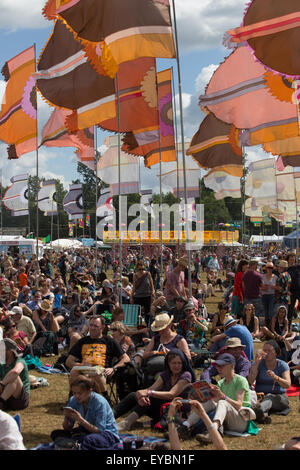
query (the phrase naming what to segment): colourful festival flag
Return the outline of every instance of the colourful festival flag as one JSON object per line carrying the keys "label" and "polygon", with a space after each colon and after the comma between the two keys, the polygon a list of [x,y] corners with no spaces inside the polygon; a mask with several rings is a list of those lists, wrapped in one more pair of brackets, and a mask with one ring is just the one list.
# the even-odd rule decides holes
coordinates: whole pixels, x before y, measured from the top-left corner
{"label": "colourful festival flag", "polygon": [[86,225],[86,227],[90,227],[90,214],[87,214],[86,217],[85,221]]}
{"label": "colourful festival flag", "polygon": [[37,146],[37,123],[35,83],[33,77],[35,70],[35,51],[34,46],[32,46],[8,61],[7,61],[2,69],[2,73],[7,83],[1,107],[0,118],[0,139],[9,145],[8,150],[8,159],[15,159],[26,153],[36,150]]}
{"label": "colourful festival flag", "polygon": [[42,53],[37,66],[38,71],[35,75],[37,87],[45,99],[54,106],[74,111],[65,118],[65,125],[70,132],[74,132],[80,129],[86,129],[101,121],[115,117],[115,85],[114,80],[97,72],[88,61],[86,54],[81,43],[75,39],[71,31],[61,21],[56,21],[53,31]]}
{"label": "colourful festival flag", "polygon": [[66,118],[72,114],[72,111],[60,108],[55,108],[48,121],[44,127],[42,133],[41,145],[49,147],[75,147],[76,149],[75,154],[79,161],[92,170],[95,170],[95,160],[94,137],[94,127],[90,127],[73,133],[69,133],[65,125]]}
{"label": "colourful festival flag", "polygon": [[160,162],[172,162],[177,160],[177,156],[175,148],[175,139],[172,90],[172,72],[170,68],[156,73],[157,87],[157,96],[159,115],[159,125],[154,120],[152,125],[147,128],[138,130],[134,129],[132,132],[126,133],[123,139],[123,144],[122,149],[129,154],[144,156],[145,166],[150,167]]}
{"label": "colourful festival flag", "polygon": [[238,165],[242,166],[242,150],[238,138],[238,131],[233,125],[223,122],[218,119],[211,113],[209,113],[202,122],[197,132],[193,137],[191,142],[190,147],[187,151],[187,155],[192,155],[201,167],[206,169],[209,168],[219,167],[225,165]]}
{"label": "colourful festival flag", "polygon": [[175,52],[170,11],[169,0],[49,0],[43,11],[44,15],[50,20],[57,18],[64,21],[77,39],[84,45],[87,55],[96,68],[100,65],[105,69],[105,73],[112,77],[115,76],[121,63],[133,60],[142,57],[152,57],[175,58]]}

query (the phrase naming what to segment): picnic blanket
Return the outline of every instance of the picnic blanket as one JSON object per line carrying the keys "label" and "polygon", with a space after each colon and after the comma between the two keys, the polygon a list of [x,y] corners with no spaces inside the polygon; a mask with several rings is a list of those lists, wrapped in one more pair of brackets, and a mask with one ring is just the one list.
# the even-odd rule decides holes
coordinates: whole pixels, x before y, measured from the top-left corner
{"label": "picnic blanket", "polygon": [[287,396],[290,397],[299,396],[300,392],[300,386],[298,386],[290,385],[292,386],[288,388],[286,392]]}
{"label": "picnic blanket", "polygon": [[[121,441],[118,445],[118,449],[121,450],[123,449],[123,443],[122,441],[126,439],[127,440],[131,440],[132,442],[132,449],[135,449],[135,440],[140,436],[132,434],[125,433],[119,435],[121,440]],[[143,436],[144,443],[148,443],[146,444],[153,443],[158,443],[167,442],[167,440],[163,438],[159,438],[154,436]]]}
{"label": "picnic blanket", "polygon": [[[135,449],[135,440],[140,436],[132,434],[126,434],[128,433],[123,434],[119,434],[121,441],[118,445],[117,451],[118,450],[123,450],[123,442],[121,442],[125,439],[129,439],[132,440],[132,449]],[[38,445],[30,449],[31,450],[54,450],[54,443],[52,442],[50,443],[38,444]],[[144,442],[145,443],[154,443],[167,442],[167,440],[162,438],[158,438],[153,436],[143,436]]]}

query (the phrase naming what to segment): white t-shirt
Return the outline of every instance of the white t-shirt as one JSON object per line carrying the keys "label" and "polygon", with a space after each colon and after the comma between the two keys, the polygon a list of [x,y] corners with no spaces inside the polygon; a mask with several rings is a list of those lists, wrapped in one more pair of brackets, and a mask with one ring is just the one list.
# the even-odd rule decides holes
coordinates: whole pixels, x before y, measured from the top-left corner
{"label": "white t-shirt", "polygon": [[0,450],[26,450],[25,446],[24,446],[22,434],[20,432],[17,424],[14,418],[8,414],[1,410],[0,411]]}

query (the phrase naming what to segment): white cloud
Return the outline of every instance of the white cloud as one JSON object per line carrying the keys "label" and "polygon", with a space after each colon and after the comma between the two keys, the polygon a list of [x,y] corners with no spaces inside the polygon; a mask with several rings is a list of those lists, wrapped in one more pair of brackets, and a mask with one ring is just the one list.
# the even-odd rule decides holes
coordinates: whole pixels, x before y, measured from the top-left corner
{"label": "white cloud", "polygon": [[197,93],[201,94],[205,92],[205,89],[211,78],[216,69],[220,66],[215,64],[211,64],[203,68],[197,77],[196,80],[195,84]]}
{"label": "white cloud", "polygon": [[46,20],[42,14],[42,10],[47,0],[30,0],[30,2],[22,0],[0,0],[1,15],[0,16],[0,29],[3,29],[8,32],[13,32],[19,29],[37,29],[49,27],[50,22]]}
{"label": "white cloud", "polygon": [[228,30],[241,24],[245,7],[245,0],[176,0],[176,7],[177,24],[180,47],[182,51],[202,50],[221,46],[224,33]]}

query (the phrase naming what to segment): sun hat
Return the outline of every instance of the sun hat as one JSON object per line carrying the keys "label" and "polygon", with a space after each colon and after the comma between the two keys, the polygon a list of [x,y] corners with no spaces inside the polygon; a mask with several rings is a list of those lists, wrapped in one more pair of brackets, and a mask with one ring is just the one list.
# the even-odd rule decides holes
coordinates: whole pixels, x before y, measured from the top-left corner
{"label": "sun hat", "polygon": [[171,324],[173,320],[173,316],[172,314],[171,318],[167,312],[163,312],[158,315],[157,314],[154,321],[151,325],[151,330],[155,332],[157,331],[161,331],[162,330]]}
{"label": "sun hat", "polygon": [[22,307],[16,306],[14,306],[8,313],[11,315],[15,315],[17,314],[22,315],[23,313]]}
{"label": "sun hat", "polygon": [[234,337],[230,338],[228,338],[225,345],[227,349],[228,348],[232,348],[239,347],[246,348],[246,346],[242,344],[240,338]]}
{"label": "sun hat", "polygon": [[44,299],[41,303],[40,309],[41,308],[43,310],[47,311],[51,311],[52,309],[52,307],[49,301],[50,300]]}
{"label": "sun hat", "polygon": [[284,260],[281,260],[278,264],[279,267],[287,268],[288,266],[288,262]]}
{"label": "sun hat", "polygon": [[14,353],[16,357],[21,357],[23,354],[19,349],[16,343],[16,342],[9,338],[4,338],[3,341],[4,341],[6,350],[12,350]]}
{"label": "sun hat", "polygon": [[232,317],[228,317],[227,321],[225,322],[224,327],[226,328],[236,323],[238,321]]}
{"label": "sun hat", "polygon": [[231,354],[227,353],[223,353],[212,363],[213,367],[216,363],[216,365],[224,365],[235,364],[235,359]]}
{"label": "sun hat", "polygon": [[188,261],[187,257],[180,257],[178,261],[178,264],[186,267],[188,266]]}

